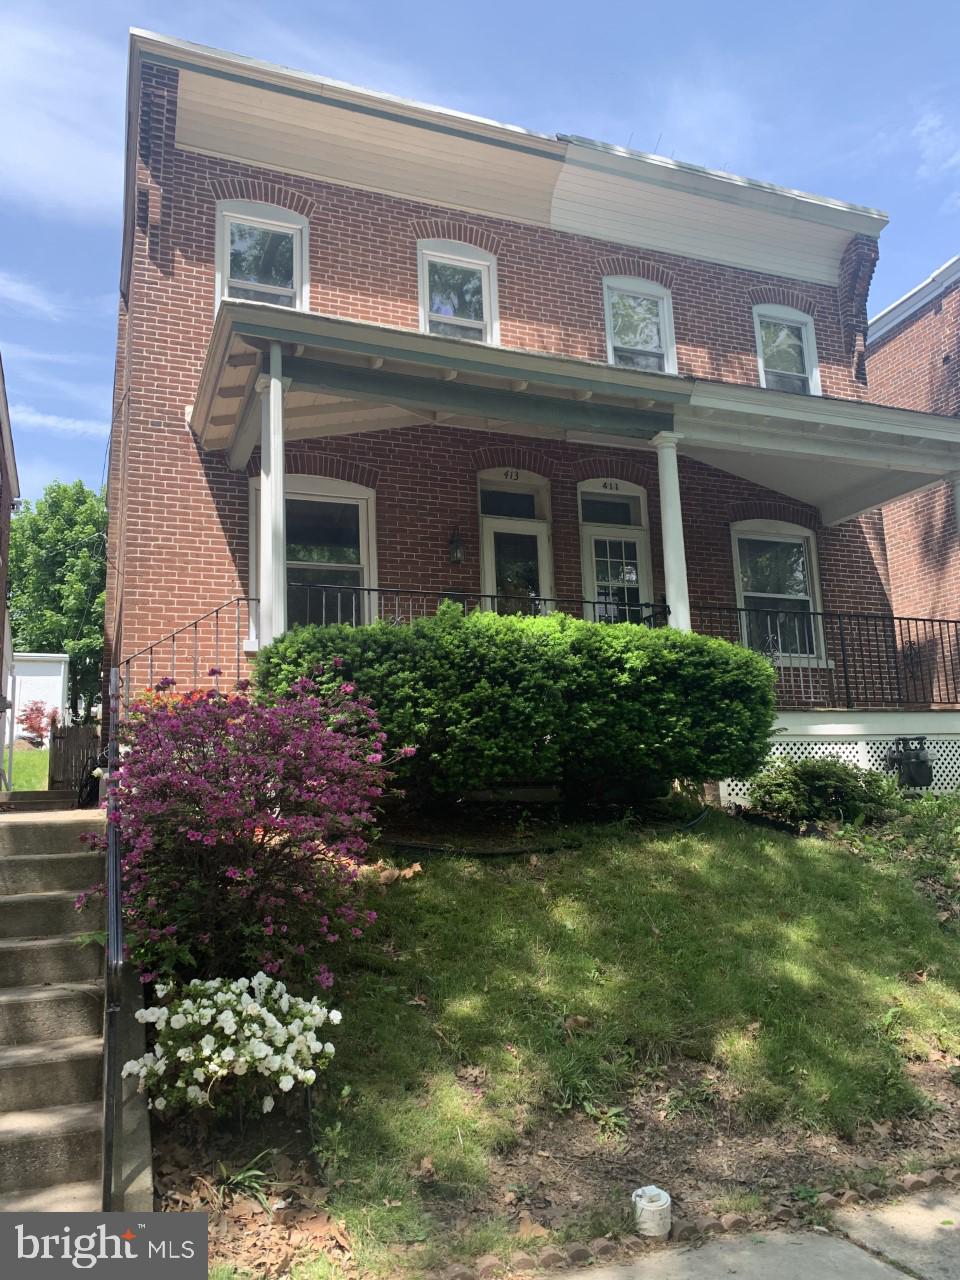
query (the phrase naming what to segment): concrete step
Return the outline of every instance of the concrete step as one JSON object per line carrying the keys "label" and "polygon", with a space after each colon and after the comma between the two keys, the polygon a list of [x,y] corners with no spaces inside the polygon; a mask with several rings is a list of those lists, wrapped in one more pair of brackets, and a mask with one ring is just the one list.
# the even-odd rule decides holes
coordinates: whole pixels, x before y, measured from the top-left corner
{"label": "concrete step", "polygon": [[101,810],[61,810],[48,813],[14,812],[0,814],[0,856],[36,854],[55,854],[80,851],[85,847],[81,839],[83,834],[102,834],[105,829],[105,813]]}
{"label": "concrete step", "polygon": [[18,1045],[78,1036],[101,1036],[103,1026],[103,985],[98,982],[70,982],[46,986],[31,985],[0,990],[0,1045]]}
{"label": "concrete step", "polygon": [[0,1046],[0,1112],[21,1111],[60,1105],[95,1101],[101,1095],[102,1055],[102,1040],[98,1037],[74,1037],[14,1046]]}
{"label": "concrete step", "polygon": [[33,812],[55,810],[67,810],[75,808],[77,795],[75,791],[68,789],[42,790],[0,791],[0,807],[15,813]]}
{"label": "concrete step", "polygon": [[97,1179],[100,1170],[101,1110],[99,1102],[86,1102],[0,1114],[0,1193],[58,1185],[69,1179],[85,1181]]}
{"label": "concrete step", "polygon": [[102,881],[104,877],[104,857],[96,851],[47,854],[10,855],[0,858],[0,896],[22,893],[74,890],[78,892]]}
{"label": "concrete step", "polygon": [[102,1209],[101,1186],[99,1181],[65,1183],[43,1188],[0,1194],[0,1213],[57,1212],[98,1212]]}
{"label": "concrete step", "polygon": [[40,893],[24,893],[0,896],[0,938],[25,938],[69,934],[96,930],[103,927],[104,907],[102,900],[92,900],[81,912],[75,909],[76,890]]}
{"label": "concrete step", "polygon": [[103,969],[103,949],[98,943],[79,944],[75,934],[26,939],[18,938],[0,940],[0,988],[34,986],[100,979]]}

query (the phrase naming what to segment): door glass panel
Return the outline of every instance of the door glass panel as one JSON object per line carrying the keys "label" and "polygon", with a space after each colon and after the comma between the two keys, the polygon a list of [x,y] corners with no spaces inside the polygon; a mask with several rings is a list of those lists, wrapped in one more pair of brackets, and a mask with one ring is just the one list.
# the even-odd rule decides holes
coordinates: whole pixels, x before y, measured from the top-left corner
{"label": "door glass panel", "polygon": [[503,613],[540,613],[539,537],[535,534],[494,531],[493,536],[497,611]]}
{"label": "door glass panel", "polygon": [[527,492],[490,489],[482,489],[480,495],[481,514],[487,516],[504,516],[513,518],[536,519],[536,509],[535,494]]}
{"label": "door glass panel", "polygon": [[593,554],[597,599],[594,608],[594,620],[604,622],[642,622],[650,611],[639,607],[647,602],[642,600],[638,542],[628,539],[594,537],[593,542]]}
{"label": "door glass panel", "polygon": [[350,623],[356,625],[363,621],[362,593],[363,577],[360,542],[360,510],[358,504],[317,501],[305,499],[286,499],[287,538],[287,596],[289,625]]}
{"label": "door glass panel", "polygon": [[633,504],[629,498],[610,498],[584,494],[581,501],[582,518],[585,523],[627,526],[640,523],[639,519],[634,519]]}

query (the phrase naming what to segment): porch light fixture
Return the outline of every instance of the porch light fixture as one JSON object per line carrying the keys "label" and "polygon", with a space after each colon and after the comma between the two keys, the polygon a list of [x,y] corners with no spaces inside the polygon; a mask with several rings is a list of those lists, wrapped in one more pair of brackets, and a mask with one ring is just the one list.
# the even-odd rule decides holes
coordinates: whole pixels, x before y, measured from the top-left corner
{"label": "porch light fixture", "polygon": [[459,528],[455,528],[450,535],[448,543],[449,557],[450,564],[463,564],[465,557],[465,542],[460,533]]}

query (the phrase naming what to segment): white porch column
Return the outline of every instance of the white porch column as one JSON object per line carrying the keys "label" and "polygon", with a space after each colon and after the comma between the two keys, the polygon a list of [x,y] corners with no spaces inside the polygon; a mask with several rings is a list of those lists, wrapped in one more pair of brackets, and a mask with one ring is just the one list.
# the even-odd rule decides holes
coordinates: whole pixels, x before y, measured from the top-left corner
{"label": "white porch column", "polygon": [[288,381],[282,378],[282,356],[280,344],[274,341],[270,346],[269,374],[261,375],[255,387],[261,394],[261,470],[258,592],[259,596],[259,639],[261,644],[266,644],[282,635],[287,629],[285,498],[284,485],[283,394]]}
{"label": "white porch column", "polygon": [[659,432],[651,441],[657,451],[663,553],[666,593],[670,625],[684,631],[691,631],[691,625],[678,468],[677,444],[681,437],[674,432]]}

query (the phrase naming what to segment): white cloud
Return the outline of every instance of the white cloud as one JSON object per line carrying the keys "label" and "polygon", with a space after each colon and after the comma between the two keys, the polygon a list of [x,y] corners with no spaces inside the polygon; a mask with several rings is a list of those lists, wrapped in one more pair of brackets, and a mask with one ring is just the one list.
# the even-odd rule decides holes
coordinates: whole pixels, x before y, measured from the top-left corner
{"label": "white cloud", "polygon": [[712,168],[742,172],[756,163],[761,141],[760,113],[745,94],[732,87],[729,79],[718,80],[711,75],[699,76],[686,75],[666,82],[656,89],[651,100],[661,107],[647,118],[656,118],[659,141],[639,143],[635,136],[631,145],[641,150],[654,150],[679,160]]}
{"label": "white cloud", "polygon": [[109,414],[112,398],[111,388],[100,384],[87,382],[76,378],[56,376],[50,373],[48,368],[43,366],[32,366],[27,363],[21,366],[15,366],[15,377],[11,380],[15,383],[24,382],[41,389],[49,396],[69,399],[95,413]]}
{"label": "white cloud", "polygon": [[122,42],[112,45],[64,22],[5,14],[3,20],[3,73],[0,77],[0,117],[3,121],[3,145],[0,151],[0,180],[5,198],[77,219],[105,221],[118,219],[122,196],[123,103],[125,70]]}
{"label": "white cloud", "polygon": [[80,363],[87,358],[80,355],[46,349],[42,349],[15,342],[9,342],[0,337],[0,356],[10,360],[31,364],[46,364],[75,365]]}
{"label": "white cloud", "polygon": [[63,307],[60,301],[33,281],[16,276],[0,269],[0,305],[12,310],[23,311],[52,320],[59,319],[63,313]]}
{"label": "white cloud", "polygon": [[15,404],[10,406],[10,418],[15,432],[28,428],[38,430],[82,436],[105,437],[109,434],[110,425],[108,417],[92,419],[75,418],[38,411],[27,405]]}
{"label": "white cloud", "polygon": [[943,113],[934,109],[926,109],[911,129],[911,136],[918,152],[917,174],[919,178],[937,180],[960,169],[960,131],[944,117]]}

